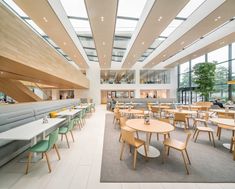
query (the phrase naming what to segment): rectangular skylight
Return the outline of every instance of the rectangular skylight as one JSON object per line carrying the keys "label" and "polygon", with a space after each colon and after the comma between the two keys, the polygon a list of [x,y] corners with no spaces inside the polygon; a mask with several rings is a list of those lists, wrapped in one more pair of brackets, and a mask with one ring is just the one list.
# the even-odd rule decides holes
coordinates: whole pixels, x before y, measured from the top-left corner
{"label": "rectangular skylight", "polygon": [[28,15],[24,13],[24,11],[20,8],[19,8],[17,4],[15,4],[13,0],[4,0],[5,3],[19,15],[19,16],[24,17],[28,17]]}
{"label": "rectangular skylight", "polygon": [[60,0],[65,10],[65,11],[69,17],[70,16],[81,17],[88,18],[85,4],[84,0]]}
{"label": "rectangular skylight", "polygon": [[71,23],[74,28],[75,32],[79,34],[79,33],[84,32],[91,33],[91,29],[89,21],[87,20],[71,19],[71,18],[69,19]]}
{"label": "rectangular skylight", "polygon": [[187,4],[180,12],[177,16],[177,17],[188,18],[201,4],[205,2],[205,0],[190,0]]}
{"label": "rectangular skylight", "polygon": [[118,11],[117,15],[120,16],[131,17],[136,18],[140,18],[142,12],[144,8],[147,1],[148,0],[119,0],[118,7]]}
{"label": "rectangular skylight", "polygon": [[46,35],[42,29],[38,27],[36,23],[29,19],[24,20],[35,30],[41,35],[44,35],[42,36]]}
{"label": "rectangular skylight", "polygon": [[123,32],[129,31],[133,32],[135,29],[138,21],[136,20],[125,19],[121,19],[117,18],[115,31],[118,32],[123,31],[121,32],[125,31]]}
{"label": "rectangular skylight", "polygon": [[97,56],[97,53],[95,49],[94,50],[90,49],[85,49],[87,48],[84,49],[87,55],[92,55]]}
{"label": "rectangular skylight", "polygon": [[155,40],[150,47],[152,48],[156,48],[166,39],[162,38],[159,38],[155,39]]}
{"label": "rectangular skylight", "polygon": [[182,20],[178,20],[174,19],[160,35],[160,36],[164,36],[168,37],[178,26],[182,24],[182,22],[185,22]]}

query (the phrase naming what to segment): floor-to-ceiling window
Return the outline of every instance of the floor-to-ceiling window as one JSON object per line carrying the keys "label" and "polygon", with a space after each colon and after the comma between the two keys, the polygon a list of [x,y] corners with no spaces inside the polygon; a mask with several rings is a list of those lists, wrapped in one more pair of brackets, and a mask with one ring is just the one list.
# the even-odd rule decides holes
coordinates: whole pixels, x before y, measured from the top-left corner
{"label": "floor-to-ceiling window", "polygon": [[184,103],[188,103],[195,102],[203,100],[202,99],[199,94],[195,91],[196,86],[193,80],[194,70],[194,66],[199,63],[207,61],[212,62],[216,64],[215,85],[214,91],[210,95],[210,100],[213,100],[215,98],[220,98],[225,101],[229,99],[235,101],[235,85],[228,86],[227,81],[231,80],[235,80],[235,43],[232,44],[222,47],[202,56],[198,57],[187,62],[179,65],[178,70],[178,98],[179,102]]}

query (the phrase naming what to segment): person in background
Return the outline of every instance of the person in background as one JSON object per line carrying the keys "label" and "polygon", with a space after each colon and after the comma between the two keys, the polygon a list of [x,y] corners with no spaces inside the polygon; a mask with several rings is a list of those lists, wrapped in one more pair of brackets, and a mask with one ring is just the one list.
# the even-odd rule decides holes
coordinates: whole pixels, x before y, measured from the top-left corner
{"label": "person in background", "polygon": [[113,96],[111,99],[111,110],[113,111],[115,107],[116,103],[116,101]]}
{"label": "person in background", "polygon": [[147,92],[146,98],[149,98],[149,96]]}
{"label": "person in background", "polygon": [[215,102],[214,100],[213,105],[217,105],[221,108],[224,108],[223,104],[221,103],[220,99],[215,99]]}

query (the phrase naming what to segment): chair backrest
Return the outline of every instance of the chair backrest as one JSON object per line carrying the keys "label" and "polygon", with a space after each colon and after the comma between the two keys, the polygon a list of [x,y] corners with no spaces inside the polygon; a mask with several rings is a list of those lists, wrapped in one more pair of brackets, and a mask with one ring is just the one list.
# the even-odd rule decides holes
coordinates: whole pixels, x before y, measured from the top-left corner
{"label": "chair backrest", "polygon": [[209,119],[209,112],[205,112],[204,116],[203,117],[207,122]]}
{"label": "chair backrest", "polygon": [[57,112],[50,112],[49,114],[50,118],[56,118],[58,116]]}
{"label": "chair backrest", "polygon": [[207,106],[203,106],[198,109],[201,111],[208,111],[209,108],[211,108]]}
{"label": "chair backrest", "polygon": [[74,123],[74,119],[73,119],[69,121],[68,126],[68,131],[72,130],[74,128],[75,124]]}
{"label": "chair backrest", "polygon": [[156,107],[153,107],[152,105],[151,110],[153,113],[157,113],[160,112],[160,108]]}
{"label": "chair backrest", "polygon": [[135,139],[133,130],[129,130],[131,129],[127,127],[122,127],[121,129],[122,139],[123,141],[131,145],[134,145],[135,143]]}
{"label": "chair backrest", "polygon": [[58,139],[59,128],[56,129],[56,130],[49,134],[49,138],[48,149],[49,151],[51,149]]}
{"label": "chair backrest", "polygon": [[185,122],[186,118],[186,115],[183,113],[177,113],[177,111],[174,115],[174,121],[180,121]]}
{"label": "chair backrest", "polygon": [[127,117],[123,116],[121,117],[120,118],[120,126],[121,128],[125,126],[126,126]]}
{"label": "chair backrest", "polygon": [[185,110],[189,110],[190,108],[191,107],[182,106],[182,109]]}
{"label": "chair backrest", "polygon": [[217,114],[219,118],[229,118],[233,119],[234,117],[234,113],[224,112],[218,112]]}

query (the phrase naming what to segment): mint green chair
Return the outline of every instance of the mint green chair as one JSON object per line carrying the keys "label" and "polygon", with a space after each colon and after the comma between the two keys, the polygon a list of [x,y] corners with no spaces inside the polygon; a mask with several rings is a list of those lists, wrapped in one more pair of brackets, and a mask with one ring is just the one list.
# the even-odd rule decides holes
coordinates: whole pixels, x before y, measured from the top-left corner
{"label": "mint green chair", "polygon": [[75,123],[74,125],[75,119],[72,119],[68,124],[67,126],[63,126],[59,128],[59,134],[61,134],[61,141],[63,141],[63,138],[64,134],[67,142],[68,148],[70,148],[69,142],[68,139],[67,134],[69,131],[72,137],[74,143],[74,137],[72,131],[73,127],[74,129]]}
{"label": "mint green chair", "polygon": [[33,152],[34,153],[42,153],[42,159],[44,154],[46,158],[49,171],[50,172],[51,172],[51,168],[49,160],[47,153],[49,151],[53,148],[54,148],[57,154],[58,158],[59,161],[60,159],[60,155],[57,147],[56,142],[58,139],[59,128],[56,129],[56,130],[49,134],[49,139],[47,140],[42,140],[38,142],[38,143],[33,146],[29,148],[28,163],[27,161],[26,172],[24,173],[28,174],[29,168],[31,161]]}
{"label": "mint green chair", "polygon": [[75,118],[76,122],[76,126],[79,126],[80,130],[83,126],[82,117],[83,112],[82,114],[82,109]]}

